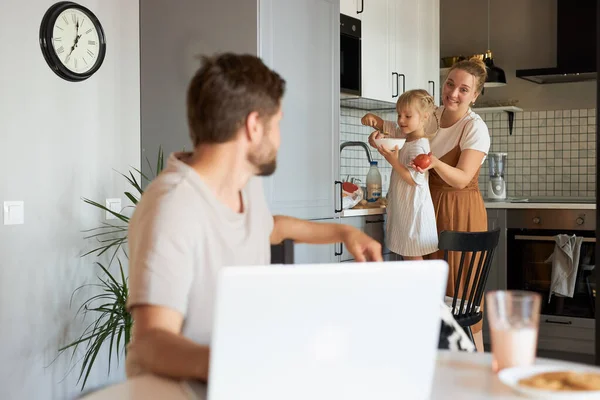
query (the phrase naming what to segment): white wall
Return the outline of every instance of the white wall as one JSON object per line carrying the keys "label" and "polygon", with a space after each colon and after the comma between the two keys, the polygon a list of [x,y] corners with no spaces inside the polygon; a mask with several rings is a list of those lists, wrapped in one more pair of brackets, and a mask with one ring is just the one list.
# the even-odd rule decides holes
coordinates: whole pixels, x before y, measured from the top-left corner
{"label": "white wall", "polygon": [[[102,214],[81,201],[82,196],[100,200],[109,197],[122,197],[126,184],[113,170],[126,171],[131,166],[139,167],[140,151],[139,66],[139,0],[82,0],[78,1],[94,11],[104,26],[107,39],[107,54],[103,65],[96,75],[84,82],[70,83],[59,78],[48,68],[38,45],[39,24],[44,13],[55,0],[2,0],[0,16],[0,109],[0,200],[23,200],[25,204],[25,225],[0,226],[0,399],[69,399],[80,392],[75,382],[79,371],[75,370],[65,379],[69,357],[63,356],[51,365],[59,347],[76,338],[82,330],[82,323],[74,319],[75,310],[69,307],[70,294],[81,284],[92,281],[97,271],[92,265],[93,258],[78,257],[94,243],[82,239],[82,230],[97,226]],[[105,351],[88,383],[90,388],[107,383],[107,359]],[[122,379],[122,368],[116,368],[110,379]]]}
{"label": "white wall", "polygon": [[[519,100],[518,106],[528,109],[543,110],[594,108],[596,101],[596,82],[587,82],[539,85],[515,77],[515,70],[522,69],[556,67],[556,0],[490,0],[490,46],[494,56],[495,64],[503,69],[507,75],[508,85],[498,88],[487,89],[481,101],[514,99]],[[468,55],[487,51],[487,0],[441,0],[440,37],[441,56]]]}
{"label": "white wall", "polygon": [[143,171],[147,173],[146,156],[150,161],[155,159],[159,145],[165,149],[165,154],[183,149],[190,150],[192,146],[189,138],[186,114],[186,91],[190,80],[200,65],[199,55],[209,55],[219,52],[228,51],[258,55],[257,42],[257,2],[248,0],[201,0],[177,0],[177,7],[172,6],[172,2],[163,0],[144,0],[141,5],[141,76],[142,149]]}

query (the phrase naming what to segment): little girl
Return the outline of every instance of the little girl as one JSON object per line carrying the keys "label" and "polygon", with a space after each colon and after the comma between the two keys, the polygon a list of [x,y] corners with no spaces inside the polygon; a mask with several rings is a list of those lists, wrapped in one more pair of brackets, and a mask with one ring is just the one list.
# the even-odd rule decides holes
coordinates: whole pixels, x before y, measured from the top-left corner
{"label": "little girl", "polygon": [[388,194],[386,244],[391,251],[402,256],[406,260],[422,260],[424,255],[431,254],[438,250],[438,234],[434,209],[428,183],[428,171],[421,173],[409,167],[417,155],[430,153],[429,139],[425,136],[425,127],[434,116],[435,105],[434,100],[426,90],[409,90],[401,95],[397,102],[396,109],[398,113],[398,127],[384,125],[384,120],[372,114],[366,114],[360,121],[364,124],[385,131],[392,131],[391,137],[407,138],[401,150],[390,151],[381,146],[374,146],[393,167]]}

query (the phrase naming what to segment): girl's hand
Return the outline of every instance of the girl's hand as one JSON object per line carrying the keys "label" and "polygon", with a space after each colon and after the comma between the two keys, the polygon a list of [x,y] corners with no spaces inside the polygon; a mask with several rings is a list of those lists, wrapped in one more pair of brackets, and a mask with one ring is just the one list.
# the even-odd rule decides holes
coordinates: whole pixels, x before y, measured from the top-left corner
{"label": "girl's hand", "polygon": [[398,162],[398,146],[395,146],[394,150],[389,150],[382,146],[376,146],[376,147],[378,151],[392,166],[396,163]]}
{"label": "girl's hand", "polygon": [[367,114],[363,116],[361,120],[361,124],[372,127],[379,130],[383,129],[383,120],[379,117],[371,113],[367,113]]}
{"label": "girl's hand", "polygon": [[376,143],[375,144],[375,139],[378,139],[384,136],[378,131],[375,131],[371,133],[368,140],[370,145],[373,147],[378,149],[378,147]]}
{"label": "girl's hand", "polygon": [[436,157],[430,152],[428,154],[429,158],[430,157],[431,161],[430,165],[426,168],[423,168],[425,169],[419,167],[414,164],[414,160],[410,162],[409,167],[418,172],[422,173],[436,167],[439,163],[439,159]]}

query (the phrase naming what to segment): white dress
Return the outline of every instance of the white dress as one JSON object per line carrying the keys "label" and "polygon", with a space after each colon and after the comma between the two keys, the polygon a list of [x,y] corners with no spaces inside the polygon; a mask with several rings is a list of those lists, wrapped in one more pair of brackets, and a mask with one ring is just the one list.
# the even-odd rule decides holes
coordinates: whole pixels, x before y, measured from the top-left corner
{"label": "white dress", "polygon": [[[412,186],[407,183],[393,170],[388,195],[386,234],[386,245],[392,252],[405,256],[421,256],[433,253],[438,250],[438,236],[434,209],[428,183],[429,172],[421,173],[409,168],[410,173],[417,186]],[[407,166],[417,155],[430,153],[429,139],[422,138],[415,141],[405,143],[399,152],[398,157],[401,164]]]}

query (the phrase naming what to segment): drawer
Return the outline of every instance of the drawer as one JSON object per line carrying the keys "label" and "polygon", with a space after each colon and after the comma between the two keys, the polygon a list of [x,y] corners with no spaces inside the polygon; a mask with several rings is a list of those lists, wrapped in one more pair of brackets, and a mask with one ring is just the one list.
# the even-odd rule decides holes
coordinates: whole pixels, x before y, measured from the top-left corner
{"label": "drawer", "polygon": [[[384,242],[385,222],[385,215],[370,215],[372,216],[349,217],[343,218],[341,222],[342,224],[346,224],[354,227],[364,232],[382,245],[384,255],[391,253],[385,246]],[[342,252],[340,262],[355,260],[353,257],[344,246]]]}

